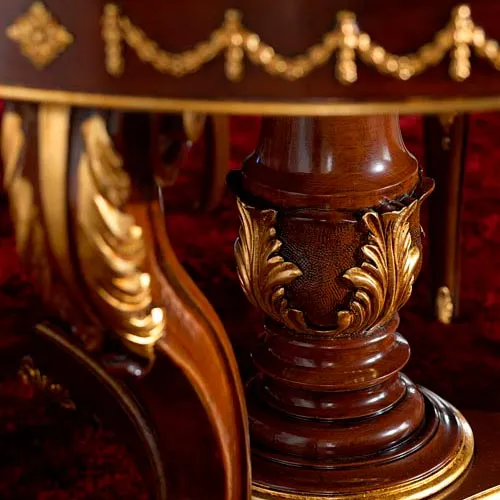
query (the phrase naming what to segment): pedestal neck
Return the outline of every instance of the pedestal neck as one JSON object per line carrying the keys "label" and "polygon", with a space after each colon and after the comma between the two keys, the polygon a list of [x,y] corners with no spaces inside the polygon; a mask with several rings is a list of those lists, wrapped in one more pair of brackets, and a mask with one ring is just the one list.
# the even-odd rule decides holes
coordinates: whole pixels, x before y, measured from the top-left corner
{"label": "pedestal neck", "polygon": [[408,152],[403,143],[397,115],[376,117],[296,118],[263,118],[260,140],[256,152],[245,162],[243,170],[243,187],[254,195],[285,208],[296,207],[326,209],[356,209],[374,206],[384,200],[396,198],[410,191],[417,184],[419,171],[416,159]]}
{"label": "pedestal neck", "polygon": [[[463,453],[466,433],[458,416],[431,395],[424,396],[401,372],[410,355],[408,343],[397,333],[398,311],[408,299],[421,264],[420,204],[434,186],[431,180],[421,178],[417,162],[403,145],[397,116],[336,118],[265,118],[257,151],[245,162],[242,171],[232,173],[228,179],[239,198],[241,229],[235,249],[240,281],[249,300],[265,314],[264,332],[252,355],[258,373],[249,385],[247,392],[254,463],[254,486],[266,498],[320,498],[322,494],[339,500],[356,492],[364,498],[366,485],[378,493],[373,498],[402,498],[402,491],[423,491],[430,477],[448,485],[453,479],[444,465],[456,453]],[[415,470],[415,484],[404,486],[409,470]],[[470,459],[471,448],[468,442],[466,462]]]}

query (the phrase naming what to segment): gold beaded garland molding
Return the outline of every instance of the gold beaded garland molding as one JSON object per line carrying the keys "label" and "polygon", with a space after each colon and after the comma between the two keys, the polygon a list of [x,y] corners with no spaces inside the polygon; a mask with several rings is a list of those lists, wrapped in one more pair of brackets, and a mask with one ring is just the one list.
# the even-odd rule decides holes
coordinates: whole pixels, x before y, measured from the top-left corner
{"label": "gold beaded garland molding", "polygon": [[[415,52],[404,55],[391,54],[371,39],[368,33],[361,31],[354,13],[347,11],[338,12],[336,26],[322,37],[322,41],[310,47],[302,54],[291,57],[286,57],[277,53],[274,48],[261,40],[258,34],[245,28],[240,11],[231,9],[227,11],[221,26],[210,34],[208,39],[181,53],[173,53],[163,50],[125,15],[115,3],[105,4],[102,20],[102,31],[107,72],[119,78],[125,70],[124,45],[128,45],[143,62],[150,64],[161,73],[179,77],[194,73],[223,52],[225,56],[225,74],[229,80],[236,82],[243,78],[245,59],[261,67],[269,74],[291,81],[305,77],[313,70],[325,64],[336,54],[334,77],[343,84],[351,84],[357,80],[357,59],[374,68],[379,72],[403,80],[407,80],[442,62],[446,55],[450,55],[449,74],[454,81],[463,81],[469,77],[471,70],[471,47],[477,56],[487,59],[496,69],[500,71],[500,51],[498,42],[487,37],[483,29],[475,24],[468,5],[460,5],[453,10],[450,22],[428,43]],[[33,2],[30,9],[7,28],[6,36],[19,44],[22,52],[39,69],[43,69],[57,57],[71,48],[74,38],[63,25],[58,23],[41,1]]]}
{"label": "gold beaded garland molding", "polygon": [[103,36],[106,43],[106,63],[108,72],[115,76],[121,76],[125,66],[122,49],[124,41],[131,47],[142,61],[150,64],[162,73],[180,77],[197,71],[225,50],[225,74],[230,81],[240,81],[244,75],[244,60],[245,54],[252,63],[262,67],[268,73],[292,81],[305,77],[314,69],[325,64],[336,53],[335,78],[344,85],[357,81],[356,56],[383,74],[388,74],[401,80],[407,80],[440,63],[449,51],[451,57],[449,72],[454,81],[464,81],[470,74],[471,45],[478,56],[488,59],[496,69],[500,69],[500,52],[498,42],[487,38],[483,29],[475,25],[471,17],[471,11],[469,5],[461,5],[453,10],[452,17],[447,26],[436,34],[433,40],[420,48],[417,52],[401,56],[389,53],[381,46],[372,41],[368,34],[360,30],[354,13],[347,11],[338,12],[336,27],[324,35],[321,42],[312,46],[303,54],[292,57],[286,57],[277,53],[274,48],[262,41],[257,33],[247,30],[242,23],[242,14],[236,10],[227,10],[223,24],[209,36],[208,40],[200,43],[190,50],[175,54],[163,50],[127,17],[122,15],[115,4],[107,4],[103,18]]}

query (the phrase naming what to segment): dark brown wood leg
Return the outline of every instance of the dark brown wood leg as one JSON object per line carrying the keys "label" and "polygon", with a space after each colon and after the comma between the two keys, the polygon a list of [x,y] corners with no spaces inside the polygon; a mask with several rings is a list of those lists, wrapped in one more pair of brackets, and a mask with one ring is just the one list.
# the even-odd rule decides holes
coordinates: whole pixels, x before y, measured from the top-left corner
{"label": "dark brown wood leg", "polygon": [[428,174],[436,180],[435,192],[430,202],[429,234],[430,240],[430,261],[432,277],[432,296],[436,317],[445,324],[450,322],[459,312],[460,278],[460,229],[462,190],[466,153],[468,129],[468,114],[449,114],[438,116],[428,116],[424,118],[424,129],[426,153],[426,166]]}
{"label": "dark brown wood leg", "polygon": [[410,351],[407,343],[397,331],[399,308],[407,301],[421,264],[420,204],[433,188],[433,181],[421,177],[419,167],[402,143],[397,116],[377,117],[321,118],[265,118],[259,146],[240,172],[231,173],[230,183],[237,194],[242,225],[235,249],[241,284],[250,301],[266,314],[263,336],[253,355],[258,374],[249,384],[248,397],[253,459],[254,499],[317,499],[379,499],[424,498],[446,487],[465,471],[473,453],[472,431],[461,415],[438,396],[417,387],[400,372],[408,361]]}

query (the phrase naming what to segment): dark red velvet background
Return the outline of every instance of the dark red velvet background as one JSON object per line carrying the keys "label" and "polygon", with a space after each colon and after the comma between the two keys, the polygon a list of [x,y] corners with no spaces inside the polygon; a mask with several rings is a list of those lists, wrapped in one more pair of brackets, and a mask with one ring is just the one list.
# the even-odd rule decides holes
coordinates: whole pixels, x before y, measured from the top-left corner
{"label": "dark red velvet background", "polygon": [[[406,371],[414,380],[431,388],[460,408],[500,409],[500,233],[500,172],[495,171],[500,163],[500,149],[495,142],[500,128],[500,114],[482,114],[473,116],[465,182],[462,251],[462,318],[450,327],[432,321],[428,286],[430,269],[425,265],[410,301],[403,311],[400,329],[411,342],[413,357]],[[65,412],[36,397],[14,377],[0,384],[0,498],[25,499],[145,499],[144,489],[132,459],[110,428],[84,410]],[[168,227],[179,257],[221,316],[232,339],[244,374],[249,372],[248,352],[259,330],[259,317],[248,305],[236,281],[232,250],[238,227],[234,201],[229,193],[219,208],[212,214],[186,215],[168,215]],[[43,313],[27,277],[18,264],[4,199],[0,203],[0,332],[24,328]],[[236,168],[255,143],[259,125],[257,119],[235,118],[232,122],[232,168]],[[402,127],[408,148],[422,161],[421,119],[412,117],[402,118]],[[201,149],[196,147],[189,156],[192,168],[199,163]]]}

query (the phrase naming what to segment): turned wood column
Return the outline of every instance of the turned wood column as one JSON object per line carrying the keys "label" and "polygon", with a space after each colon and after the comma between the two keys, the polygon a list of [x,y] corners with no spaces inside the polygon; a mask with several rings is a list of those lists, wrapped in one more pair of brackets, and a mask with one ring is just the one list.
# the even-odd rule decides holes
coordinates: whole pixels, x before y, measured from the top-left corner
{"label": "turned wood column", "polygon": [[265,313],[264,332],[252,356],[258,373],[247,388],[253,457],[254,498],[404,498],[422,498],[448,485],[465,469],[473,451],[469,427],[455,410],[428,391],[423,392],[401,373],[411,354],[406,340],[397,332],[399,308],[407,301],[421,264],[422,252],[419,215],[421,203],[433,188],[433,181],[423,178],[416,160],[406,149],[401,138],[398,116],[317,118],[264,118],[258,150],[245,162],[242,171],[230,175],[230,183],[237,194],[242,226],[235,250],[241,284],[250,301]]}

